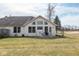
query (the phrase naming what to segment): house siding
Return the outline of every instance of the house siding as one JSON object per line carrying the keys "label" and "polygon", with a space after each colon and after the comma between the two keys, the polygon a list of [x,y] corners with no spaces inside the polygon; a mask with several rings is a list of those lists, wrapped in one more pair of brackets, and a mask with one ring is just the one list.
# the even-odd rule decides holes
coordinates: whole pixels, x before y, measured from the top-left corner
{"label": "house siding", "polygon": [[[56,32],[55,25],[54,25],[49,22],[48,21],[48,25],[45,25],[44,22],[45,22],[47,21],[41,18],[37,18],[37,19],[31,23],[30,22],[27,26],[26,24],[24,28],[25,29],[24,34],[25,32],[25,36],[43,36],[39,33],[44,33],[44,27],[47,26],[49,27],[47,28],[51,27],[51,36],[55,36],[56,34]],[[36,33],[28,33],[28,27],[30,26],[34,27],[32,26],[36,27]],[[37,30],[37,28],[38,26],[42,26],[43,28],[43,30]],[[38,25],[37,23],[39,21],[43,21],[43,23],[44,24]],[[35,22],[36,24],[37,25],[32,25],[33,22]],[[48,30],[49,32],[49,29]]]}
{"label": "house siding", "polygon": [[14,32],[13,28],[15,27],[0,27],[0,29],[6,29],[10,30],[9,36],[13,36],[17,35],[18,36],[22,36],[23,31],[24,31],[22,26],[21,28],[21,32],[19,33],[14,33]]}
{"label": "house siding", "polygon": [[[10,30],[10,34],[8,35],[12,36],[16,36],[14,35],[20,36],[24,35],[25,36],[43,36],[40,34],[45,32],[44,31],[45,26],[48,26],[48,30],[49,32],[49,27],[51,27],[51,36],[55,36],[56,34],[56,30],[55,25],[54,25],[49,22],[48,21],[48,25],[45,25],[44,22],[45,22],[47,21],[42,18],[37,18],[36,20],[30,23],[29,24],[22,27],[21,28],[21,32],[19,33],[14,33],[13,30],[14,32],[13,28],[15,27],[0,27],[0,29],[9,29]],[[36,27],[36,32],[34,33],[29,33],[28,30],[29,25],[30,26],[32,26]],[[43,30],[37,30],[37,28],[38,26],[42,26],[43,28]],[[39,21],[43,21],[43,23],[44,24],[38,25],[37,23]],[[35,22],[36,24],[34,25],[31,23]]]}

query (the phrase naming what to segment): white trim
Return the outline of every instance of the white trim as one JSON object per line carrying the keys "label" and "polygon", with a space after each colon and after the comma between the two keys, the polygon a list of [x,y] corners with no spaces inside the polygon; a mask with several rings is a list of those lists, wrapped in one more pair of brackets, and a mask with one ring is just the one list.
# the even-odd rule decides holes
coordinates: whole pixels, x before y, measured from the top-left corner
{"label": "white trim", "polygon": [[[31,23],[36,20],[37,20],[37,18],[41,17],[42,18],[48,22],[49,22],[54,25],[56,26],[56,24],[51,22],[51,21],[48,20],[41,16],[39,16],[35,18],[29,22],[28,23],[28,24]],[[25,22],[23,25],[23,26],[27,25]]]}

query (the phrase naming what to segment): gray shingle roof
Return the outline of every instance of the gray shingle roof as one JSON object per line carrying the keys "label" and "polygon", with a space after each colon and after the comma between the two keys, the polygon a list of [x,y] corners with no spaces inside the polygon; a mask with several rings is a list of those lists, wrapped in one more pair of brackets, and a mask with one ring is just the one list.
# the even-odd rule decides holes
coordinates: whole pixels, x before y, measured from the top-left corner
{"label": "gray shingle roof", "polygon": [[11,16],[9,17],[0,18],[0,26],[22,26],[25,22],[26,24],[35,18],[32,16]]}

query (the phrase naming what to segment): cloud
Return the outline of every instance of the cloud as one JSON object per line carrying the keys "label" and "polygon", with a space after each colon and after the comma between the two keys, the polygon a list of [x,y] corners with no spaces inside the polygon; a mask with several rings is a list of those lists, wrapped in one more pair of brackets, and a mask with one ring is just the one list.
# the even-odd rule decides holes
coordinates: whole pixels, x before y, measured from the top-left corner
{"label": "cloud", "polygon": [[36,3],[29,3],[25,4],[21,3],[15,4],[17,3],[13,4],[6,4],[6,5],[11,11],[12,12],[19,12],[28,14],[32,15],[31,14],[37,15],[44,12],[41,12],[45,10],[44,9],[45,5],[40,3],[36,4],[38,3],[34,4]]}
{"label": "cloud", "polygon": [[[27,16],[31,15],[29,16],[33,15],[31,16],[44,15],[46,12],[47,14],[47,6],[46,8],[47,4],[45,3],[26,3],[28,4],[22,3],[11,3],[13,4],[9,3],[5,3],[1,5],[0,8],[1,8],[3,9],[0,9],[2,13],[1,12],[1,17],[2,15],[6,15],[6,16],[10,14],[11,15],[15,16],[18,15],[19,16],[20,15],[24,16],[22,15],[26,16],[29,15]],[[1,7],[1,6],[2,6],[3,7]]]}
{"label": "cloud", "polygon": [[67,15],[69,16],[65,16],[61,18],[60,18],[62,25],[75,25],[79,26],[79,15],[75,16]]}
{"label": "cloud", "polygon": [[68,15],[79,14],[79,8],[77,7],[70,7],[62,5],[60,5],[56,7],[55,10],[57,15],[61,16]]}
{"label": "cloud", "polygon": [[[45,3],[3,3],[5,4],[0,4],[0,16],[6,16],[10,15],[15,16],[36,16],[41,15],[46,16],[47,14],[47,7],[48,9],[47,5],[49,4]],[[56,14],[58,15],[62,23],[62,25],[68,24],[73,25],[78,25],[79,27],[79,7],[77,6],[78,7],[73,6],[75,7],[71,6],[73,7],[67,5],[67,6],[63,4],[57,4],[56,8],[55,9]]]}
{"label": "cloud", "polygon": [[[61,4],[59,5],[55,8],[56,13],[59,17],[61,21],[61,24],[64,25],[74,25],[79,26],[79,7],[77,6],[78,7],[72,6],[71,7],[69,3],[69,7],[67,4],[67,6],[63,4]],[[74,4],[73,3],[73,5],[74,5]]]}

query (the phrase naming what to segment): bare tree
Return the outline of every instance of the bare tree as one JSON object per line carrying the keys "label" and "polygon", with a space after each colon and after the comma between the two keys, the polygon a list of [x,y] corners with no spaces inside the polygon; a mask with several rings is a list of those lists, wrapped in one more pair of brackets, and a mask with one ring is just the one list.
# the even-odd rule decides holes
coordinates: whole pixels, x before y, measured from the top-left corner
{"label": "bare tree", "polygon": [[49,3],[48,6],[48,14],[47,12],[48,16],[48,18],[50,21],[55,13],[54,9],[56,6],[56,4],[53,4]]}

